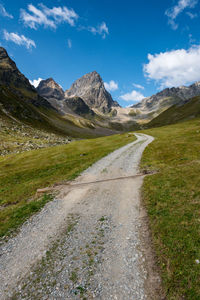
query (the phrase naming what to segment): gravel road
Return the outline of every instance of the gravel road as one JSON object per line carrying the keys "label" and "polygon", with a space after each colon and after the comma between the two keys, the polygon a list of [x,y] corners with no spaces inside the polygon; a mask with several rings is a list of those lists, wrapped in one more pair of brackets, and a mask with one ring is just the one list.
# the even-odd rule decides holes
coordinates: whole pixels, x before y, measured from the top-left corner
{"label": "gravel road", "polygon": [[137,140],[115,151],[102,159],[89,168],[70,184],[57,187],[59,194],[54,200],[46,205],[40,212],[29,219],[22,227],[18,235],[14,237],[0,247],[0,299],[103,299],[107,300],[116,299],[139,300],[146,299],[161,300],[160,289],[160,279],[155,266],[148,229],[147,217],[140,201],[140,190],[144,176],[134,176],[139,174],[139,163],[143,150],[154,138],[143,134],[136,134]]}

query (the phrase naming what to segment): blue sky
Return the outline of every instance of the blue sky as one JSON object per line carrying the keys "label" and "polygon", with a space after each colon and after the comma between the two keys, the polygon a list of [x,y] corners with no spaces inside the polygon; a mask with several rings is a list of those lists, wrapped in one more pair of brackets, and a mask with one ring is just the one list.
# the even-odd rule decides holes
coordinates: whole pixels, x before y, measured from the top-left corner
{"label": "blue sky", "polygon": [[64,89],[68,89],[75,80],[87,73],[95,70],[99,72],[111,94],[123,106],[127,106],[166,87],[187,85],[200,79],[200,37],[199,33],[200,1],[196,0],[142,0],[138,1],[128,0],[121,1],[117,0],[55,0],[27,1],[0,0],[0,44],[7,49],[8,53],[15,61],[20,70],[31,80],[44,79],[52,76]]}

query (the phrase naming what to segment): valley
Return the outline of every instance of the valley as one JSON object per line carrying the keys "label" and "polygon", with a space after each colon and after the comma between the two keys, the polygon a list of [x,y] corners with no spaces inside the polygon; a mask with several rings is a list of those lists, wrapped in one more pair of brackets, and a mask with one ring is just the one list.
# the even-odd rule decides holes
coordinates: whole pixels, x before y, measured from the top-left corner
{"label": "valley", "polygon": [[112,97],[99,73],[93,71],[84,75],[75,81],[66,91],[51,77],[40,81],[36,88],[30,82],[19,70],[4,48],[0,46],[0,221],[1,299],[133,299],[172,300],[179,299],[198,300],[200,295],[199,284],[199,262],[200,258],[199,245],[199,195],[200,101],[200,81],[187,86],[167,88],[128,107],[122,107]]}

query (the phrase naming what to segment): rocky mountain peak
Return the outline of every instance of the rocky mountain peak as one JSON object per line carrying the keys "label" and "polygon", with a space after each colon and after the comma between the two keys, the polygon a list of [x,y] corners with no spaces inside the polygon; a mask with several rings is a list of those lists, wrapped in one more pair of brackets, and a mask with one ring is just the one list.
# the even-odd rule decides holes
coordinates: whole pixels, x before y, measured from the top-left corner
{"label": "rocky mountain peak", "polygon": [[40,95],[40,96],[44,97],[48,99],[52,99],[53,98],[59,100],[65,99],[64,98],[64,92],[60,85],[55,82],[53,78],[49,78],[45,80],[43,80],[41,81],[37,88],[37,90]]}
{"label": "rocky mountain peak", "polygon": [[7,69],[13,70],[17,70],[16,64],[15,63],[8,55],[7,51],[2,47],[0,47],[0,69],[3,70],[9,70]]}
{"label": "rocky mountain peak", "polygon": [[100,75],[95,71],[88,73],[77,80],[73,83],[70,89],[65,92],[65,97],[68,98],[75,97],[79,97],[83,99],[87,105],[91,108],[95,108],[104,113],[108,113],[111,109],[112,106],[118,106],[118,104],[114,101],[113,101],[112,97],[105,88],[104,85],[103,81]]}
{"label": "rocky mountain peak", "polygon": [[8,57],[8,54],[5,48],[1,47],[0,48],[0,59],[3,59]]}
{"label": "rocky mountain peak", "polygon": [[13,88],[24,89],[28,90],[29,92],[37,94],[35,88],[30,85],[29,81],[18,69],[15,63],[9,56],[6,50],[2,47],[0,47],[0,84],[8,86],[13,86]]}

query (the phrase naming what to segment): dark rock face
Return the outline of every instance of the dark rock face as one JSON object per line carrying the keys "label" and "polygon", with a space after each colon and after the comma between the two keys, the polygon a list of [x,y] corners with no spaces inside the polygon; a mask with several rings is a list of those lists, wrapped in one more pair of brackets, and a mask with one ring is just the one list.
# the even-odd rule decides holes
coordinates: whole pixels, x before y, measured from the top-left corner
{"label": "dark rock face", "polygon": [[31,85],[29,81],[18,69],[15,63],[8,55],[7,51],[2,47],[0,47],[0,85],[9,88],[10,91],[24,101],[26,101],[38,107],[42,106],[48,108],[52,108],[52,107],[49,102],[40,96],[38,94],[35,88]]}
{"label": "dark rock face", "polygon": [[79,97],[83,99],[84,101],[90,108],[91,109],[95,108],[104,113],[106,113],[110,112],[112,106],[119,106],[117,102],[113,101],[112,97],[106,90],[102,79],[99,74],[95,71],[85,75],[73,83],[70,89],[65,92],[65,97],[68,98]]}
{"label": "dark rock face", "polygon": [[12,88],[24,88],[36,94],[37,94],[34,88],[34,87],[31,86],[28,79],[19,71],[14,61],[10,59],[10,58],[7,53],[7,52],[4,48],[0,47],[0,84],[8,86],[9,85],[14,87]]}
{"label": "dark rock face", "polygon": [[40,96],[44,97],[48,99],[52,99],[63,100],[64,98],[64,92],[60,86],[60,85],[55,82],[52,78],[48,78],[50,79],[42,80],[40,83],[37,88],[37,90]]}
{"label": "dark rock face", "polygon": [[64,101],[65,104],[75,113],[82,116],[92,116],[96,115],[94,113],[84,101],[79,97],[74,97],[72,98],[66,98]]}

